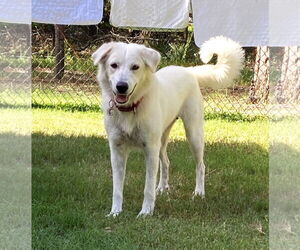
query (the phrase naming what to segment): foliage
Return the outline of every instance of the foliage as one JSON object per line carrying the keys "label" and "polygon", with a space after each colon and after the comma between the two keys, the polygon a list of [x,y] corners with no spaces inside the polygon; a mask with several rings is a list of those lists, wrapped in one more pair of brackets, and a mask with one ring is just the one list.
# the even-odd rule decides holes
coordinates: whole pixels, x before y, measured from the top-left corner
{"label": "foliage", "polygon": [[[0,69],[3,69],[7,67],[18,68],[27,68],[30,63],[30,58],[25,55],[14,57],[7,56],[1,55],[0,56]],[[0,74],[2,73],[1,71]]]}

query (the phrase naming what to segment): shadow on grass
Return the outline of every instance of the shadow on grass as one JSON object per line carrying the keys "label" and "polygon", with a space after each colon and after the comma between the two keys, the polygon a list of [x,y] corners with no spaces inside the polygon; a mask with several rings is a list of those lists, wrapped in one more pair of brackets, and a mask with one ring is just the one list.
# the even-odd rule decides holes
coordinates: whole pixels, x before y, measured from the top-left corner
{"label": "shadow on grass", "polygon": [[270,225],[270,248],[277,249],[297,249],[300,244],[300,224],[299,222],[300,206],[299,192],[300,188],[300,158],[299,143],[295,134],[294,136],[295,140],[286,140],[289,145],[276,141],[277,136],[270,147],[270,185],[269,189],[270,193],[269,201],[270,207],[269,215]]}
{"label": "shadow on grass", "polygon": [[1,133],[1,127],[0,130],[0,249],[30,249],[31,245],[31,174],[30,170],[31,162],[31,140],[30,136],[17,136],[13,133]]}
{"label": "shadow on grass", "polygon": [[[83,248],[100,249],[130,249],[153,248],[169,249],[176,243],[176,249],[205,246],[206,250],[216,246],[221,248],[225,246],[231,247],[239,245],[241,249],[245,249],[255,243],[262,247],[267,245],[267,238],[262,239],[256,230],[251,227],[252,223],[263,223],[263,230],[267,231],[268,201],[268,155],[266,150],[255,144],[231,144],[215,143],[206,145],[205,154],[205,162],[207,167],[206,186],[206,198],[191,200],[195,182],[195,166],[186,141],[171,142],[168,149],[171,163],[170,174],[170,180],[171,190],[169,195],[158,196],[154,216],[145,221],[135,219],[142,205],[145,172],[144,159],[142,153],[132,153],[128,162],[124,194],[124,212],[115,220],[104,217],[110,211],[112,187],[110,161],[108,143],[104,138],[96,137],[65,137],[61,135],[48,136],[41,134],[33,134],[32,143],[32,192],[33,248],[38,249],[45,246],[49,249],[53,248],[76,249]],[[194,236],[187,237],[186,232]],[[213,239],[220,238],[217,242]]]}
{"label": "shadow on grass", "polygon": [[[193,202],[191,198],[195,182],[195,166],[186,141],[177,141],[169,144],[169,155],[171,163],[170,174],[170,180],[171,190],[169,196],[159,196],[155,214],[162,216],[192,217],[196,215],[205,217],[221,218],[248,213],[267,213],[268,207],[268,153],[257,144],[225,144],[221,143],[207,144],[205,149],[206,179],[206,196],[205,200],[197,199]],[[64,137],[60,135],[48,136],[41,134],[34,134],[32,139],[33,143],[33,203],[55,206],[55,202],[62,203],[62,209],[66,203],[71,207],[83,207],[86,213],[98,213],[103,215],[109,211],[111,196],[111,175],[108,143],[104,138],[94,137]],[[145,171],[143,154],[139,153],[132,153],[129,159],[125,185],[125,196],[124,211],[137,213],[142,203]]]}
{"label": "shadow on grass", "polygon": [[31,106],[33,108],[48,109],[52,109],[68,111],[74,112],[75,111],[80,111],[84,112],[87,111],[91,111],[102,112],[100,106],[95,104],[42,104],[34,102],[33,102]]}

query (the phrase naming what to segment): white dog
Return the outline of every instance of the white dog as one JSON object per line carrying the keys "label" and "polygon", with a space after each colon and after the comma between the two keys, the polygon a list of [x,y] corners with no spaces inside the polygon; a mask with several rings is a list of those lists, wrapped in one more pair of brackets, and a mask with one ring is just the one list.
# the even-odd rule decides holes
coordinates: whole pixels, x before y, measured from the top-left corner
{"label": "white dog", "polygon": [[[169,66],[155,72],[160,60],[160,54],[156,51],[139,44],[127,44],[119,42],[104,43],[92,56],[95,65],[99,66],[97,78],[102,90],[102,97],[105,128],[107,132],[111,154],[111,160],[113,176],[113,189],[112,208],[109,215],[116,216],[122,211],[124,181],[127,158],[132,148],[140,148],[144,151],[146,160],[146,176],[144,192],[144,198],[142,208],[138,216],[152,214],[154,209],[156,192],[163,192],[169,189],[168,179],[169,161],[166,150],[168,142],[168,137],[172,126],[178,117],[183,120],[187,138],[190,144],[192,152],[196,162],[196,184],[194,195],[204,196],[204,189],[205,167],[203,160],[204,143],[203,132],[203,100],[200,87],[210,87],[216,89],[230,86],[241,70],[244,54],[239,44],[225,37],[215,37],[204,43],[200,51],[200,57],[204,63],[208,63],[214,54],[218,55],[217,64],[192,67]],[[155,189],[157,173],[160,165],[160,179],[157,188]]]}

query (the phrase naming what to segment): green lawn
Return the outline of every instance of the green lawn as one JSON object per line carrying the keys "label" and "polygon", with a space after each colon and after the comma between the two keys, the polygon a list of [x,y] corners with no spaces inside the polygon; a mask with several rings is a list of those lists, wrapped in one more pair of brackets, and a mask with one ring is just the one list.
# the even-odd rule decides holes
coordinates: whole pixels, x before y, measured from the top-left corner
{"label": "green lawn", "polygon": [[300,243],[300,222],[299,218],[300,212],[300,167],[300,128],[299,130],[300,119],[295,117],[296,118],[289,119],[275,120],[270,123],[270,137],[269,160],[269,200],[270,208],[269,212],[270,222],[270,231],[269,240],[271,249],[299,249]]}
{"label": "green lawn", "polygon": [[168,150],[171,163],[170,178],[171,191],[169,195],[158,196],[154,215],[145,219],[135,219],[142,205],[145,168],[143,155],[139,153],[132,153],[129,159],[124,192],[124,212],[116,219],[104,217],[110,211],[112,186],[108,144],[102,122],[102,114],[95,111],[81,112],[77,111],[73,112],[51,109],[33,109],[32,167],[32,243],[34,249],[184,249],[268,249],[268,121],[260,119],[248,122],[213,119],[207,120],[205,126],[206,147],[205,152],[205,162],[207,167],[206,186],[206,199],[191,200],[195,182],[195,166],[185,138],[182,124],[178,122],[173,130]]}

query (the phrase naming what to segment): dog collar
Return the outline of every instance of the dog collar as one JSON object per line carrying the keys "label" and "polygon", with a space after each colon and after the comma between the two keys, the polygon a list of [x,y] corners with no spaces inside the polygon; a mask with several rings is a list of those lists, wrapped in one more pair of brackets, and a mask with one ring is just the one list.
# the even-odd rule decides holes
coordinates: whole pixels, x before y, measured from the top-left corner
{"label": "dog collar", "polygon": [[116,101],[112,99],[110,102],[110,106],[111,106],[109,110],[109,114],[111,114],[111,112],[115,106],[120,112],[133,112],[135,113],[138,107],[142,101],[144,97],[141,97],[137,102],[132,104],[133,105],[127,106],[122,106],[118,105]]}

